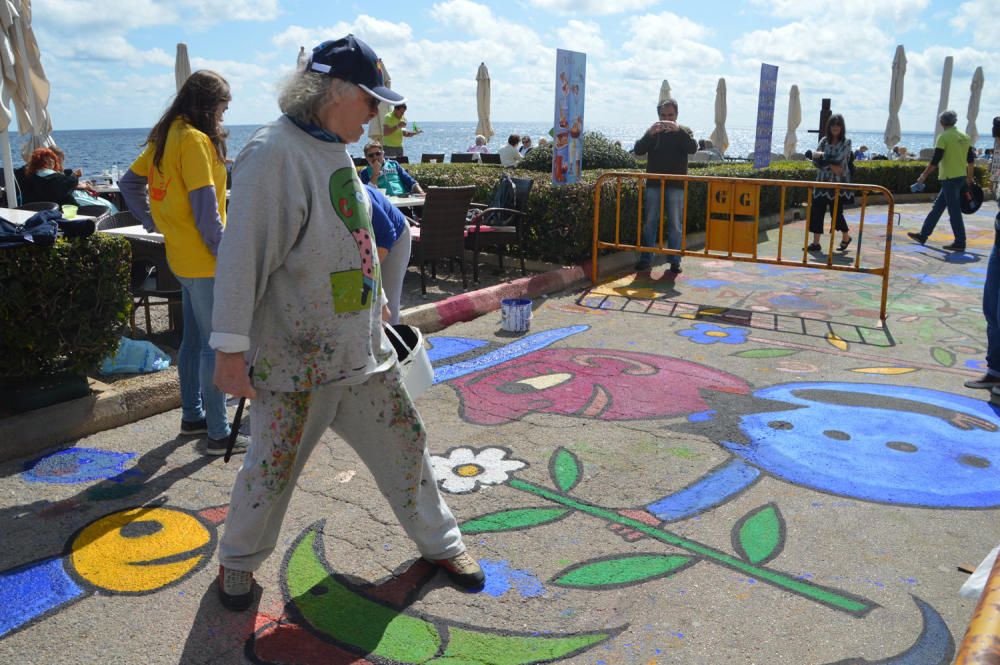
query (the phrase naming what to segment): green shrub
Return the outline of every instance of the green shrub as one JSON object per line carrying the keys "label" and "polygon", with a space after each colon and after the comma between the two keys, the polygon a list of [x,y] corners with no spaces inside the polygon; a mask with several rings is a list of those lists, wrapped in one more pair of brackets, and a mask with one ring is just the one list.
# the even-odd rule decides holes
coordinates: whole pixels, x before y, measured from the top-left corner
{"label": "green shrub", "polygon": [[[632,169],[637,167],[635,158],[629,153],[616,145],[609,139],[599,132],[583,132],[583,154],[582,167],[584,171],[596,169]],[[550,142],[543,146],[539,146],[530,151],[519,164],[519,168],[526,170],[535,171],[551,172],[553,155],[553,144]]]}
{"label": "green shrub", "polygon": [[[532,178],[534,183],[529,200],[525,253],[527,257],[563,264],[584,262],[591,257],[594,211],[594,187],[597,179],[605,170],[585,170],[577,184],[553,186],[549,174],[519,168],[507,171],[516,177]],[[423,185],[441,186],[476,185],[475,202],[488,202],[501,170],[474,164],[413,164],[409,170]],[[691,163],[690,175],[806,181],[814,181],[816,170],[810,161],[779,161],[757,172],[747,163]],[[926,167],[926,162],[856,162],[854,181],[884,186],[894,194],[909,193],[909,187]],[[637,181],[623,177],[620,196],[620,228],[618,242],[625,244],[635,244],[639,218]],[[687,203],[687,228],[689,233],[705,230],[707,185],[693,182],[689,185]],[[604,184],[601,197],[601,241],[613,242],[618,189],[615,180]],[[760,201],[760,216],[777,213],[780,205],[780,188],[762,187]],[[785,208],[805,204],[808,194],[807,187],[786,189]],[[933,174],[927,179],[928,191],[936,191],[939,185]],[[984,168],[976,167],[977,179],[983,183],[987,178]],[[614,169],[619,172],[641,172],[635,169]]]}
{"label": "green shrub", "polygon": [[127,322],[131,304],[129,289],[131,254],[130,246],[124,238],[98,233],[86,238],[69,240],[59,239],[52,248],[28,247],[0,249],[0,282],[3,295],[0,299],[0,318],[4,323],[0,330],[0,379],[18,379],[64,370],[85,373],[93,369],[117,347],[121,326]]}

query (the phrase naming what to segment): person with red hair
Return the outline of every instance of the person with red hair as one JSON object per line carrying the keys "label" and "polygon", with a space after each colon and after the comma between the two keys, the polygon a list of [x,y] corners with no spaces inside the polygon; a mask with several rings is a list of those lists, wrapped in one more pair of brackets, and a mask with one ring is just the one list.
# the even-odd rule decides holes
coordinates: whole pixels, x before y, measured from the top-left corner
{"label": "person with red hair", "polygon": [[82,186],[79,179],[80,172],[68,174],[64,172],[61,151],[51,148],[39,148],[32,152],[26,165],[22,196],[22,203],[45,202],[53,202],[60,205],[64,204],[77,205],[73,195],[74,190]]}

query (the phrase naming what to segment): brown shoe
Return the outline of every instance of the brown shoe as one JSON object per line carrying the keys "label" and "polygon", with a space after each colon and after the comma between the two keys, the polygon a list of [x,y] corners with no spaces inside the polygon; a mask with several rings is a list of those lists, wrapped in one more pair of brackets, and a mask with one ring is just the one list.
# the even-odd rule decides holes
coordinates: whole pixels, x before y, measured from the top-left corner
{"label": "brown shoe", "polygon": [[448,559],[434,560],[427,559],[433,564],[441,568],[456,585],[468,590],[481,590],[485,584],[485,575],[477,561],[466,552],[464,552]]}

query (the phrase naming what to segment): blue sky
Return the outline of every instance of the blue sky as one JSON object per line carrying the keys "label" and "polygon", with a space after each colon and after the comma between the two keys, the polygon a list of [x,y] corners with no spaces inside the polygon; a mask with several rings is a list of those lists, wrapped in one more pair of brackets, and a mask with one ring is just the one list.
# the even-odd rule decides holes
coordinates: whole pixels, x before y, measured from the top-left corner
{"label": "blue sky", "polygon": [[594,123],[643,123],[655,119],[655,104],[662,80],[667,79],[680,105],[682,123],[711,128],[717,79],[727,78],[730,127],[753,127],[761,61],[779,66],[776,131],[784,125],[789,87],[797,83],[801,93],[804,128],[815,125],[821,98],[831,97],[834,109],[845,114],[849,128],[882,130],[886,123],[891,63],[897,43],[906,46],[908,65],[901,119],[904,132],[933,130],[945,55],[956,58],[949,106],[958,111],[963,129],[974,68],[983,66],[986,80],[977,126],[986,135],[1000,109],[1000,45],[995,38],[996,0],[943,1],[939,0],[748,0],[744,2],[643,0],[518,0],[492,3],[462,0],[357,3],[295,0],[33,0],[33,23],[53,91],[49,107],[55,129],[148,127],[157,119],[175,91],[173,68],[176,42],[187,43],[193,68],[212,68],[228,78],[234,91],[226,121],[231,124],[260,124],[279,114],[275,100],[278,82],[292,71],[298,50],[352,31],[373,46],[386,64],[394,88],[408,96],[411,121],[475,120],[475,71],[485,61],[492,77],[492,118],[509,121],[542,121],[551,118],[556,47],[587,52],[587,121]]}

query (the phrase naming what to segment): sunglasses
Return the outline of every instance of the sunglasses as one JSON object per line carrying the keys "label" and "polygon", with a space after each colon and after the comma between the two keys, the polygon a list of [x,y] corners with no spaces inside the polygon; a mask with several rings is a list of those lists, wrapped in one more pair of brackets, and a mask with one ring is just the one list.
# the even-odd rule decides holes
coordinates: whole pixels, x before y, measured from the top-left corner
{"label": "sunglasses", "polygon": [[384,154],[383,151],[374,151],[366,154],[366,158],[373,158],[381,156]]}

